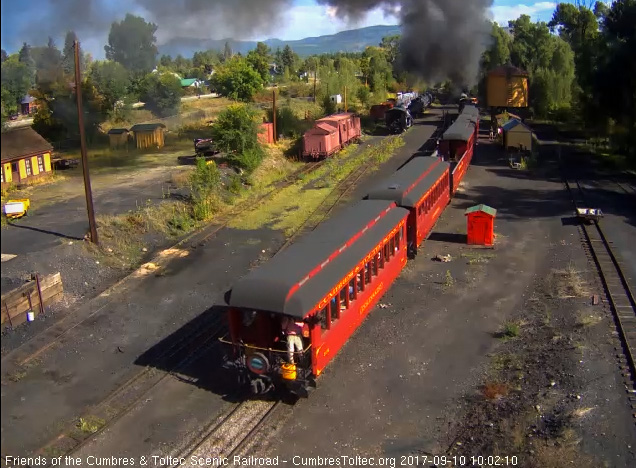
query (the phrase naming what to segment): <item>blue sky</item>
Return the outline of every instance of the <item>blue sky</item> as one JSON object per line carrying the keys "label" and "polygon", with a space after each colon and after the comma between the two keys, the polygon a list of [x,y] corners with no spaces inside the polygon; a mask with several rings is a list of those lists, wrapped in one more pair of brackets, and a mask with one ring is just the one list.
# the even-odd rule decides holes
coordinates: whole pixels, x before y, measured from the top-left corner
{"label": "blue sky", "polygon": [[[67,15],[61,15],[58,2],[73,3],[73,0],[3,0],[1,4],[1,37],[2,47],[9,52],[17,50],[24,40],[32,44],[45,43],[47,35],[52,35],[58,46],[62,46],[64,31],[70,26],[79,33],[84,49],[92,53],[95,58],[103,58],[103,46],[106,42],[110,23],[124,16],[126,12],[136,13],[146,17],[143,10],[130,0],[92,0],[92,4],[99,6],[99,14],[90,16],[87,12],[78,12],[77,24]],[[347,29],[382,24],[398,24],[398,19],[392,16],[385,16],[382,10],[374,10],[356,23],[347,23],[338,20],[333,11],[322,5],[318,5],[314,0],[291,0],[292,4],[267,30],[246,35],[240,39],[260,40],[273,37],[286,40],[300,39],[304,37],[331,34]],[[500,24],[507,24],[508,20],[517,18],[520,14],[528,14],[535,20],[549,20],[557,3],[548,1],[514,0],[495,0],[489,16]],[[169,33],[167,27],[162,28],[161,21],[155,21],[158,25],[157,35],[159,43],[165,42],[175,35],[193,38],[221,38],[236,35],[222,30],[222,26],[206,28],[180,27],[171,22],[173,29]],[[81,0],[74,5],[83,5],[87,8],[91,1]],[[215,37],[211,30],[215,30],[220,37]]]}

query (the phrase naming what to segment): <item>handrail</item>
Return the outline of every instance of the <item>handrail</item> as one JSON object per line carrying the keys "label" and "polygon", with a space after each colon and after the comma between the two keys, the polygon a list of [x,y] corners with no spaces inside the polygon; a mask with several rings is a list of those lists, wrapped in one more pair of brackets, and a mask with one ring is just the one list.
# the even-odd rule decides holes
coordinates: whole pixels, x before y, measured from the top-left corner
{"label": "handrail", "polygon": [[[273,352],[277,353],[286,354],[289,352],[286,350],[281,350],[270,348],[264,348],[246,344],[237,343],[224,339],[226,337],[221,337],[217,339],[222,343],[226,344],[243,347],[255,350]],[[311,342],[306,348],[301,351],[294,351],[294,354],[303,353],[307,352],[311,347]]]}

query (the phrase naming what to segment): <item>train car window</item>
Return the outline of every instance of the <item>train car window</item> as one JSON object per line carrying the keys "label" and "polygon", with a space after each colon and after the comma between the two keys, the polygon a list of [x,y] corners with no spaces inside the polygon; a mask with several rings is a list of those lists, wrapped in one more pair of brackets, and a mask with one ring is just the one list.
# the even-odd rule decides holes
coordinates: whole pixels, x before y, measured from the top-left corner
{"label": "train car window", "polygon": [[378,253],[378,267],[379,269],[383,269],[384,268],[385,258],[385,253],[383,249],[381,249]]}
{"label": "train car window", "polygon": [[351,301],[357,299],[357,297],[356,278],[354,277],[349,283],[349,301]]}
{"label": "train car window", "polygon": [[395,251],[397,250],[396,239],[397,234],[391,238],[388,245],[389,245],[389,249],[392,256],[395,255]]}
{"label": "train car window", "polygon": [[327,330],[330,328],[329,323],[329,305],[328,305],[320,311],[318,315],[320,325],[322,330]]}
{"label": "train car window", "polygon": [[330,323],[334,323],[336,321],[340,318],[340,309],[339,305],[338,296],[334,296],[331,301],[330,304]]}
{"label": "train car window", "polygon": [[377,276],[378,274],[378,265],[379,261],[378,260],[378,256],[376,256],[373,261],[373,269],[372,274],[373,276]]}
{"label": "train car window", "polygon": [[363,269],[362,269],[358,272],[356,280],[358,289],[359,292],[363,292],[365,288],[364,286],[363,275]]}
{"label": "train car window", "polygon": [[348,307],[348,295],[347,293],[348,287],[346,287],[341,290],[339,294],[339,298],[340,310],[343,311],[347,309]]}
{"label": "train car window", "polygon": [[368,262],[365,266],[365,284],[367,284],[371,283],[371,262]]}
{"label": "train car window", "polygon": [[390,244],[391,244],[391,242],[387,242],[384,246],[384,252],[385,262],[388,262],[393,254],[393,250]]}

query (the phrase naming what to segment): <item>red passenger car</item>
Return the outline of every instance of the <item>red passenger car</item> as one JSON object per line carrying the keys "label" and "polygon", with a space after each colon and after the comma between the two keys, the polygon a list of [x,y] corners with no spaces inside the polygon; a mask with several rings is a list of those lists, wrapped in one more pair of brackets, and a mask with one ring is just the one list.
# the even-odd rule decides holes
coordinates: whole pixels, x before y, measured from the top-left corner
{"label": "red passenger car", "polygon": [[476,125],[470,117],[460,114],[456,121],[449,127],[443,135],[439,147],[439,155],[451,163],[451,183],[450,181],[451,196],[455,193],[471,162],[476,138]]}
{"label": "red passenger car", "polygon": [[[315,386],[315,380],[360,325],[366,316],[399,274],[407,261],[405,240],[408,211],[396,206],[394,202],[379,200],[364,200],[350,207],[341,214],[326,221],[308,235],[275,256],[266,264],[250,273],[234,286],[229,297],[229,336],[220,340],[231,346],[232,352],[228,364],[235,369],[240,382],[249,384],[254,393],[263,393],[277,387],[286,387],[298,395],[306,396],[309,389]],[[290,357],[287,346],[287,338],[282,331],[284,318],[302,324],[302,351],[293,350]]]}
{"label": "red passenger car", "polygon": [[407,237],[410,252],[414,254],[421,243],[428,236],[437,220],[450,200],[449,181],[449,163],[430,157],[416,157],[366,195],[366,199],[387,200],[393,200],[400,206],[409,209]]}
{"label": "red passenger car", "polygon": [[361,136],[361,126],[359,117],[351,113],[341,113],[332,115],[316,120],[314,127],[306,132],[303,137],[303,147],[302,156],[317,159],[330,156],[352,142],[358,141]]}

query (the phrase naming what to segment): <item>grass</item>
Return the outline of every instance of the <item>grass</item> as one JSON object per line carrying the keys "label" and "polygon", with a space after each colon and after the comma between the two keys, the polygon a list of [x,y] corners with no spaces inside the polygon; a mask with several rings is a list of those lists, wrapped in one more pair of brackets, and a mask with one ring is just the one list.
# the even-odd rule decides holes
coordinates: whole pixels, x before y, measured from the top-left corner
{"label": "grass", "polygon": [[170,239],[175,239],[194,230],[198,225],[192,218],[192,209],[187,203],[180,201],[166,201],[155,205],[149,205],[127,213],[115,216],[107,215],[97,216],[98,231],[100,236],[100,248],[96,248],[91,244],[87,244],[87,249],[92,249],[96,257],[115,267],[129,269],[137,266],[146,254],[143,250],[146,244],[143,238],[159,234],[163,237]]}
{"label": "grass", "polygon": [[505,323],[501,332],[500,333],[500,337],[503,339],[509,339],[518,337],[520,333],[521,329],[520,324],[516,322],[508,322]]}
{"label": "grass", "polygon": [[77,424],[77,428],[84,433],[89,434],[93,434],[100,430],[107,422],[101,418],[92,415],[88,415],[84,418],[80,418]]}
{"label": "grass", "polygon": [[601,322],[602,318],[598,315],[580,312],[577,322],[577,326],[584,328],[590,327],[595,325]]}
{"label": "grass", "polygon": [[462,253],[460,256],[467,259],[467,263],[470,265],[486,263],[489,263],[490,260],[495,257],[495,254],[485,254],[477,252],[469,252],[467,253]]}
{"label": "grass", "polygon": [[562,299],[587,296],[589,292],[587,285],[583,279],[580,272],[570,263],[565,269],[556,270],[552,270],[549,276],[549,282],[551,294],[552,297]]}
{"label": "grass", "polygon": [[452,287],[455,283],[455,279],[453,277],[450,271],[451,270],[447,270],[445,274],[443,286],[447,289]]}
{"label": "grass", "polygon": [[[390,158],[395,150],[404,144],[403,140],[397,137],[384,140],[378,145],[367,147],[353,156],[356,146],[351,146],[340,152],[315,171],[305,177],[300,181],[280,191],[267,201],[267,204],[236,216],[230,224],[232,228],[250,230],[266,227],[283,231],[288,235],[294,232],[304,221],[309,214],[314,211],[329,194],[334,186],[344,179],[356,168],[362,164],[372,164],[372,169],[382,162]],[[298,217],[298,213],[304,214]]]}

